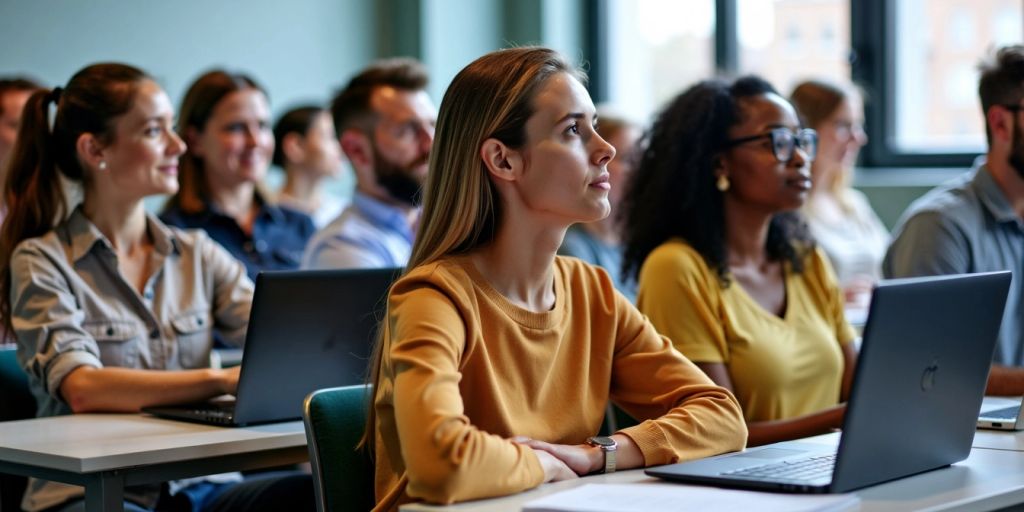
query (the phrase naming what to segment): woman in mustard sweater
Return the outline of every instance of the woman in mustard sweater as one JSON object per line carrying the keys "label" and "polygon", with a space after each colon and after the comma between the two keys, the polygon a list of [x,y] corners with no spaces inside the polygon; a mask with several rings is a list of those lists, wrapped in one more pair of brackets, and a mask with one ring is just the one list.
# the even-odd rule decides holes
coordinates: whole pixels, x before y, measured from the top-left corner
{"label": "woman in mustard sweater", "polygon": [[752,445],[805,437],[840,427],[854,366],[854,333],[843,317],[843,295],[824,253],[816,248],[797,210],[805,203],[811,186],[810,163],[815,155],[816,133],[802,128],[792,107],[765,80],[746,76],[733,82],[714,80],[702,81],[678,96],[656,119],[625,201],[626,229],[625,274],[639,274],[638,306],[658,329],[717,383],[733,391],[744,408]]}
{"label": "woman in mustard sweater", "polygon": [[[519,48],[489,53],[470,64],[455,77],[442,102],[424,195],[424,211],[407,273],[390,290],[387,316],[372,368],[375,394],[368,423],[368,443],[375,454],[377,510],[392,510],[413,499],[444,503],[512,494],[549,482],[602,471],[667,463],[741,449],[747,436],[737,401],[673,348],[614,287],[606,272],[575,259],[555,257],[567,228],[573,223],[598,220],[609,213],[607,167],[615,150],[595,132],[595,108],[581,82],[582,75],[551,49]],[[604,438],[595,438],[610,399],[643,422]]]}

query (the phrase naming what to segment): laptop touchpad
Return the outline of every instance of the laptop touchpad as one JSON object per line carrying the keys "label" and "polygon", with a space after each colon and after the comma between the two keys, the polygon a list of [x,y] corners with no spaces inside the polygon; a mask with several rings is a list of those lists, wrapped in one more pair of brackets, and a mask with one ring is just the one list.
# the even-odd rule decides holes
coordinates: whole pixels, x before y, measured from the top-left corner
{"label": "laptop touchpad", "polygon": [[795,450],[776,448],[765,448],[767,449],[745,451],[735,454],[734,457],[744,457],[764,459],[777,459],[805,453],[803,450]]}

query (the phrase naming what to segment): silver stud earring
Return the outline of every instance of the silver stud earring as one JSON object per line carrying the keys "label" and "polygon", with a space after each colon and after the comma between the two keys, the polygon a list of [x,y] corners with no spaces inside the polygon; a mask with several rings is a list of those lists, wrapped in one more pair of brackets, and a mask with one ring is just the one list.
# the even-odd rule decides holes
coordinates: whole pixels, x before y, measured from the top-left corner
{"label": "silver stud earring", "polygon": [[100,161],[98,165],[98,169],[101,171],[106,171],[107,169],[107,165],[106,161]]}

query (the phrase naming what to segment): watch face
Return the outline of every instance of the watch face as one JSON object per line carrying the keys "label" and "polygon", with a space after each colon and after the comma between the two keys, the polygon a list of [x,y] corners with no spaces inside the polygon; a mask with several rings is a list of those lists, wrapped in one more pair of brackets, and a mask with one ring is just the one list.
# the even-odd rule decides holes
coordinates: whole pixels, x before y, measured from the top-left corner
{"label": "watch face", "polygon": [[610,437],[602,436],[594,436],[587,439],[590,444],[603,447],[612,447],[617,445],[616,441]]}

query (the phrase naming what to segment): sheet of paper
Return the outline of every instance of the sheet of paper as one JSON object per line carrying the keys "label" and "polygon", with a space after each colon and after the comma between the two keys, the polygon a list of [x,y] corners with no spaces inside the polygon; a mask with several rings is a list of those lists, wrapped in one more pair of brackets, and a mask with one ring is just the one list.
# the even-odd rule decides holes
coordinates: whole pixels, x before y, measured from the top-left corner
{"label": "sheet of paper", "polygon": [[657,510],[756,510],[760,512],[824,512],[841,511],[855,508],[859,503],[859,498],[852,494],[824,495],[800,495],[731,490],[709,487],[674,484],[646,483],[630,484],[588,484],[531,501],[524,505],[523,512],[651,512]]}

